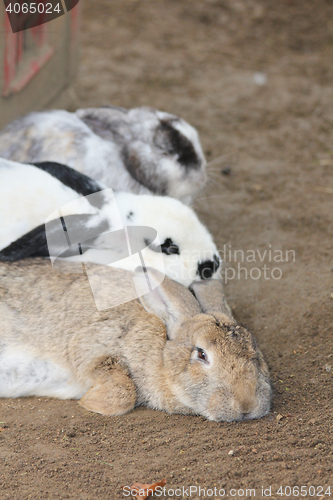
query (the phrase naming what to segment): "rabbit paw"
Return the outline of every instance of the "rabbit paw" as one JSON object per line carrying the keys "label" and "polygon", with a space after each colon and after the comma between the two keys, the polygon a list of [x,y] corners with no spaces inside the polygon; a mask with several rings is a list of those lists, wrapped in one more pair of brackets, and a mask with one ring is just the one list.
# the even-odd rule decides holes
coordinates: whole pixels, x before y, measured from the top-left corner
{"label": "rabbit paw", "polygon": [[117,416],[122,415],[130,411],[134,408],[136,401],[136,389],[133,382],[125,370],[118,366],[117,368],[111,371],[106,381],[91,388],[79,402],[79,404],[89,411],[111,416]]}

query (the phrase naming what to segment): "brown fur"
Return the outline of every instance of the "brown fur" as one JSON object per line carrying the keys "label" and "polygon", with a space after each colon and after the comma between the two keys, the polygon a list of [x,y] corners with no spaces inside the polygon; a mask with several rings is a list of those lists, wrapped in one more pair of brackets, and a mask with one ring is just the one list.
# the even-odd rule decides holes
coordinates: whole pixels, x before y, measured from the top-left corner
{"label": "brown fur", "polygon": [[[86,276],[77,274],[62,274],[55,271],[47,261],[37,259],[0,265],[1,302],[0,307],[0,352],[2,342],[13,347],[26,348],[40,358],[52,360],[70,371],[77,382],[88,389],[80,402],[86,409],[108,415],[119,415],[131,410],[136,404],[144,404],[150,407],[171,412],[201,414],[212,420],[235,420],[261,417],[269,411],[270,391],[267,366],[251,334],[235,322],[226,305],[221,283],[214,280],[193,285],[193,290],[198,300],[183,286],[167,278],[152,292],[136,300],[98,313]],[[111,295],[132,287],[133,274],[126,271],[113,269],[113,278],[105,292]],[[198,359],[197,348],[204,349],[209,359],[209,364]],[[151,271],[150,276],[153,281],[157,272]]]}

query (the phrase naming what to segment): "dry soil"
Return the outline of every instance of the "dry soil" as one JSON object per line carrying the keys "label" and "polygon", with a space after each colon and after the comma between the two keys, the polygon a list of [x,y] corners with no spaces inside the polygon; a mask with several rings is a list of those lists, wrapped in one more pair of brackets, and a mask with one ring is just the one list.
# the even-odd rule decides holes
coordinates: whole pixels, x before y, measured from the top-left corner
{"label": "dry soil", "polygon": [[225,258],[226,294],[238,320],[254,333],[270,367],[274,391],[272,412],[263,419],[238,423],[213,423],[202,418],[175,415],[139,408],[124,417],[109,418],[87,412],[72,401],[30,398],[0,401],[0,499],[124,499],[121,488],[136,481],[149,482],[165,478],[170,489],[177,486],[225,489],[225,496],[242,498],[251,496],[245,489],[255,489],[256,498],[263,498],[262,486],[272,498],[298,498],[297,487],[304,498],[328,498],[328,485],[333,496],[332,450],[333,320],[333,257],[332,253],[333,175],[333,63],[333,4],[331,0],[117,0],[87,0],[83,2],[82,31],[82,63],[75,87],[76,107],[112,104],[128,107],[148,105],[181,115],[198,128],[208,160],[210,177],[208,185],[197,197],[194,207],[212,232],[221,251]]}

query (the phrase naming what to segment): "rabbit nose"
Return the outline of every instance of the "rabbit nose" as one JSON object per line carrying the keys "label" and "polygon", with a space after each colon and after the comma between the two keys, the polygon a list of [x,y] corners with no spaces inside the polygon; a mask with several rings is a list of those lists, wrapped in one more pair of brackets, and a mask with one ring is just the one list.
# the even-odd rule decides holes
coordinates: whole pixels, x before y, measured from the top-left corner
{"label": "rabbit nose", "polygon": [[241,419],[244,420],[251,419],[252,417],[250,416],[254,413],[252,411],[250,412],[242,413],[241,415]]}
{"label": "rabbit nose", "polygon": [[256,401],[251,398],[247,398],[237,402],[236,407],[239,413],[239,417],[241,421],[242,420],[251,419],[254,411],[257,405]]}

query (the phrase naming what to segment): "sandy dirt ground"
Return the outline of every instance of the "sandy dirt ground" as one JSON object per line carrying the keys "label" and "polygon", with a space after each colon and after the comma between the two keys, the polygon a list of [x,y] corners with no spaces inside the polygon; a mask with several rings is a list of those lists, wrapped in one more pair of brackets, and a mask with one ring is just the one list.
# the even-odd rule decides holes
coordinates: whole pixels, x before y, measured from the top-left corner
{"label": "sandy dirt ground", "polygon": [[254,333],[270,367],[274,393],[272,412],[263,419],[238,423],[211,423],[199,417],[172,415],[140,408],[123,417],[109,418],[87,412],[74,402],[32,398],[0,401],[0,499],[124,499],[121,488],[136,481],[149,482],[166,478],[168,490],[177,487],[218,488],[211,498],[222,498],[222,487],[229,498],[264,498],[262,487],[270,498],[328,498],[333,495],[332,412],[333,358],[333,256],[332,252],[333,178],[333,3],[329,0],[257,0],[121,0],[83,1],[82,36],[82,64],[75,88],[77,107],[113,104],[126,107],[148,105],[179,114],[198,128],[208,160],[210,177],[207,187],[198,195],[194,207],[212,232],[225,260],[226,294],[238,321]]}

